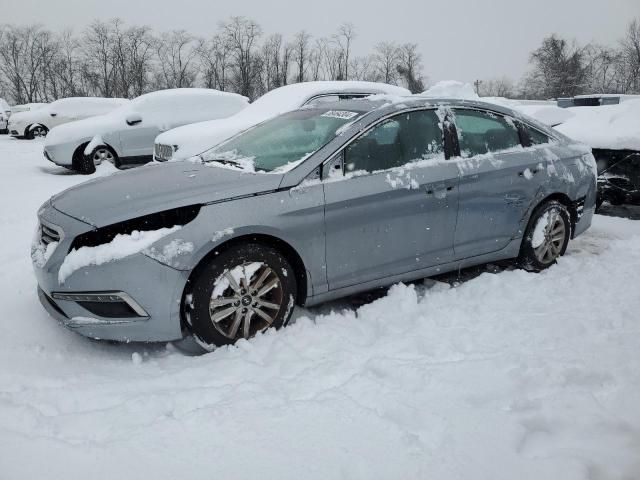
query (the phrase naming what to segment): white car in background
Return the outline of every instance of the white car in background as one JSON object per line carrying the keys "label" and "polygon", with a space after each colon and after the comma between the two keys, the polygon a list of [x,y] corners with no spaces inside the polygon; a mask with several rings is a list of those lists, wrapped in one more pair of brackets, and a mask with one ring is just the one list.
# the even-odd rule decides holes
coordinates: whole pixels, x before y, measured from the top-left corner
{"label": "white car in background", "polygon": [[9,132],[11,136],[30,139],[46,136],[52,128],[70,122],[108,113],[128,103],[128,99],[114,98],[88,97],[70,97],[55,101],[38,109],[21,112],[11,115],[9,123]]}
{"label": "white car in background", "polygon": [[382,83],[358,81],[315,81],[292,84],[275,89],[262,96],[242,111],[228,119],[203,122],[174,129],[160,135],[155,139],[154,159],[158,161],[183,160],[199,154],[243,130],[283,113],[294,110],[307,105],[366,97],[375,94],[387,94],[401,96],[411,95],[408,89]]}
{"label": "white car in background", "polygon": [[11,114],[11,109],[6,101],[2,98],[0,98],[0,134],[4,134],[8,133],[8,120]]}
{"label": "white car in background", "polygon": [[157,91],[140,96],[124,106],[108,114],[60,126],[52,130],[45,141],[44,154],[47,159],[58,165],[67,167],[84,174],[95,172],[95,165],[105,161],[110,161],[118,168],[143,164],[152,160],[154,140],[161,132],[183,125],[206,120],[226,118],[239,112],[248,105],[248,99],[240,95],[211,89],[197,88],[184,88]]}

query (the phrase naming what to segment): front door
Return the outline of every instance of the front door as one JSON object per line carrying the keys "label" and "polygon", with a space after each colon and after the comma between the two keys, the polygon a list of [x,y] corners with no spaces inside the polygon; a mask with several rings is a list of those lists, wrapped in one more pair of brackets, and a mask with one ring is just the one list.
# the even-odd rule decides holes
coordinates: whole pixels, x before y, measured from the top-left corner
{"label": "front door", "polygon": [[324,183],[325,205],[326,261],[329,289],[333,290],[448,262],[453,258],[453,245],[458,199],[458,168],[446,160],[441,124],[434,110],[419,110],[400,114],[383,121],[364,133],[343,150],[339,158],[327,166],[331,176]]}

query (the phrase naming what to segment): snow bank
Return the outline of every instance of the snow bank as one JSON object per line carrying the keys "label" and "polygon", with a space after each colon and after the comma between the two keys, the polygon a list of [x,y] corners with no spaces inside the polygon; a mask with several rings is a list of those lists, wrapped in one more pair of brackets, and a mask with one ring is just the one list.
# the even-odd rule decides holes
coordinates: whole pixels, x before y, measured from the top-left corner
{"label": "snow bank", "polygon": [[86,480],[88,471],[98,478],[151,477],[158,480],[223,478],[344,479],[618,480],[638,478],[640,434],[640,356],[638,276],[640,261],[640,222],[595,215],[593,228],[570,243],[566,257],[540,275],[517,270],[488,273],[458,283],[455,274],[446,278],[457,286],[435,281],[396,286],[379,299],[358,308],[354,298],[294,311],[295,324],[199,357],[184,356],[171,345],[119,344],[90,341],[60,327],[39,305],[25,241],[34,232],[36,209],[51,195],[86,179],[43,164],[38,143],[12,141],[0,136],[0,157],[13,159],[3,166],[0,189],[11,200],[0,204],[3,241],[0,251],[0,393],[0,465],[2,478]]}
{"label": "snow bank", "polygon": [[[65,258],[59,270],[58,277],[59,282],[62,283],[74,272],[82,268],[93,265],[98,266],[109,262],[118,260],[143,251],[162,238],[179,230],[181,226],[175,226],[171,228],[164,228],[153,231],[135,231],[128,235],[116,235],[114,239],[108,243],[94,247],[82,247],[76,250],[72,250]],[[171,247],[171,251],[163,252],[163,255],[170,255],[178,251],[178,247],[175,248]]]}
{"label": "snow bank", "polygon": [[628,100],[618,105],[609,105],[594,107],[574,107],[567,109],[574,115],[564,123],[556,127],[558,131],[579,142],[584,143],[593,148],[610,149],[623,149],[640,150],[640,100]]}
{"label": "snow bank", "polygon": [[433,98],[454,99],[481,100],[480,98],[471,84],[453,80],[446,80],[439,82],[420,94],[422,96]]}

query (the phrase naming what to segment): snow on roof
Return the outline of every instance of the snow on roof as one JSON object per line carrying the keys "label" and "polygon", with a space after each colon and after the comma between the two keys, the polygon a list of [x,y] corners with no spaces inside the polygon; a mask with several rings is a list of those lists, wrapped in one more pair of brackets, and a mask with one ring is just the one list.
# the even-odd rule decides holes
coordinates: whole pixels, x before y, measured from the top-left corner
{"label": "snow on roof", "polygon": [[471,84],[453,80],[447,80],[439,82],[420,94],[420,96],[433,98],[454,99],[481,100]]}
{"label": "snow on roof", "polygon": [[566,109],[573,113],[573,117],[555,128],[559,131],[571,138],[595,148],[608,149],[621,149],[640,150],[640,99],[626,101],[617,105],[608,105],[592,107],[574,107]]}
{"label": "snow on roof", "polygon": [[238,114],[236,118],[249,118],[261,121],[276,115],[299,108],[308,100],[318,95],[337,93],[354,93],[389,94],[406,96],[412,94],[407,89],[392,85],[382,83],[361,81],[312,81],[292,84],[277,88],[261,96],[246,109]]}

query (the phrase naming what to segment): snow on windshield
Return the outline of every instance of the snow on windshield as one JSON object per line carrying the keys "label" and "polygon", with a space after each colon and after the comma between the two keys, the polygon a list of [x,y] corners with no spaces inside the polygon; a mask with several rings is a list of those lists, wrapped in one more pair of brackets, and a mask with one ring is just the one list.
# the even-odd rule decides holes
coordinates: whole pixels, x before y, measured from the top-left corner
{"label": "snow on windshield", "polygon": [[304,109],[288,113],[259,125],[200,155],[203,161],[248,172],[265,172],[282,173],[295,167],[331,140],[346,123],[352,122],[363,113],[344,110],[311,109]]}

